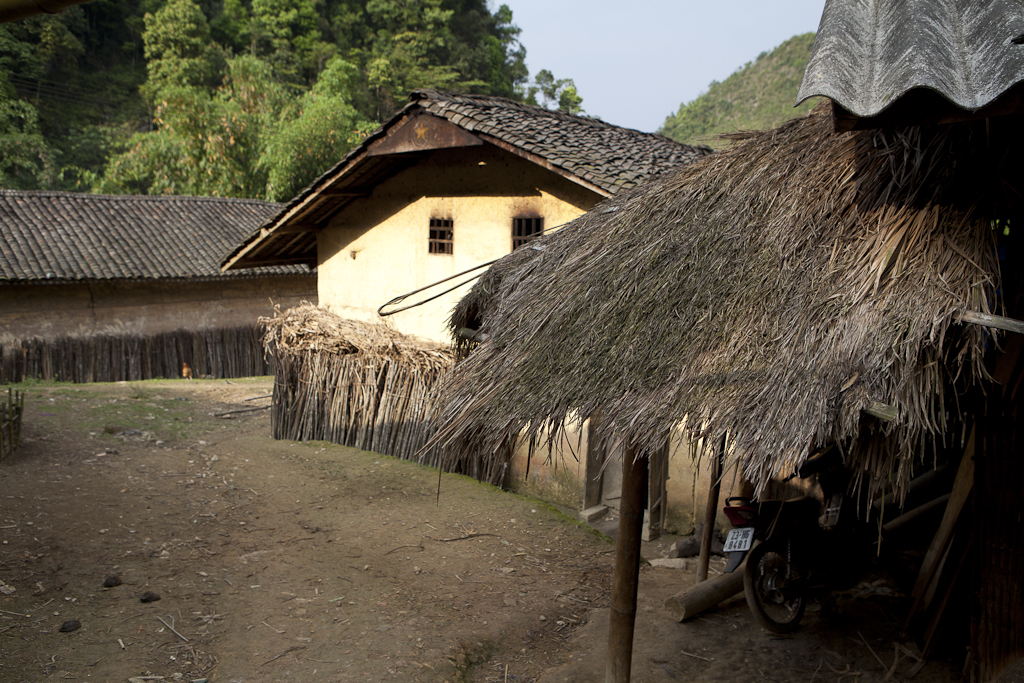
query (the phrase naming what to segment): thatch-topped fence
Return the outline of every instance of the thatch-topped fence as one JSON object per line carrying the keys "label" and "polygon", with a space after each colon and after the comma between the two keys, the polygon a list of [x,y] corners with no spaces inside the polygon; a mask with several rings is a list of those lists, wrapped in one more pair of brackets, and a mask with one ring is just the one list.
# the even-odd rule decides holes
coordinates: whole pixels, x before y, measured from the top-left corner
{"label": "thatch-topped fence", "polygon": [[265,348],[274,365],[275,380],[271,430],[275,439],[322,440],[436,466],[436,454],[417,455],[430,436],[431,388],[452,366],[453,354],[448,348],[405,336],[385,326],[342,319],[308,303],[275,317],[260,319],[266,328]]}
{"label": "thatch-topped fence", "polygon": [[79,383],[125,381],[180,377],[183,363],[188,363],[195,376],[211,376],[217,378],[261,376],[269,374],[270,367],[262,348],[263,327],[259,326],[239,326],[198,330],[179,330],[148,335],[132,334],[106,334],[24,339],[0,345],[0,383],[15,383],[26,379],[57,380]]}

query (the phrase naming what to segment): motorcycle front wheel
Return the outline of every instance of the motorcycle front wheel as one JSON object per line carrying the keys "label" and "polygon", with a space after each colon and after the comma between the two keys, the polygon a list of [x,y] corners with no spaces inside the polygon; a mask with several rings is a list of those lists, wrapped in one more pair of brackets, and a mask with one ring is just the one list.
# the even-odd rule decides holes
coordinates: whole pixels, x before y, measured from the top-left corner
{"label": "motorcycle front wheel", "polygon": [[804,588],[805,580],[798,565],[794,562],[789,547],[790,541],[773,539],[754,547],[748,555],[744,575],[744,590],[747,603],[756,621],[766,630],[779,634],[790,634],[797,629],[805,611],[806,599]]}

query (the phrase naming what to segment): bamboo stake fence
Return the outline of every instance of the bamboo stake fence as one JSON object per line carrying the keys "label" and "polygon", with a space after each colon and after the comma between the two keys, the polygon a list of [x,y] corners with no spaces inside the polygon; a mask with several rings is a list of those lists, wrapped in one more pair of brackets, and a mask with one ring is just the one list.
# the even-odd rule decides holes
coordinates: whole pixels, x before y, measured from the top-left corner
{"label": "bamboo stake fence", "polygon": [[265,331],[262,325],[194,330],[183,329],[150,335],[97,335],[86,337],[71,336],[17,340],[0,346],[0,383],[15,383],[28,379],[55,380],[79,383],[124,381],[180,377],[183,363],[188,363],[197,377],[229,378],[268,375],[271,369],[263,350],[262,338]]}
{"label": "bamboo stake fence", "polygon": [[0,461],[10,455],[17,446],[20,440],[22,417],[24,406],[24,396],[23,392],[14,391],[12,387],[8,389],[7,403],[0,403]]}
{"label": "bamboo stake fence", "polygon": [[[431,436],[432,388],[451,368],[454,356],[449,349],[407,337],[385,326],[343,319],[306,303],[278,317],[261,319],[267,330],[264,342],[275,376],[272,412],[272,437],[293,440],[322,440],[434,466],[442,465],[437,451],[420,452]],[[472,471],[456,470],[473,476]]]}
{"label": "bamboo stake fence", "polygon": [[339,355],[324,350],[306,350],[297,354],[284,353],[273,358],[275,382],[272,412],[272,433],[274,438],[303,441],[322,440],[436,466],[436,452],[420,456],[420,450],[432,434],[429,417],[432,407],[429,397],[430,389],[443,373],[445,369],[415,367],[396,358],[367,358],[360,354]]}

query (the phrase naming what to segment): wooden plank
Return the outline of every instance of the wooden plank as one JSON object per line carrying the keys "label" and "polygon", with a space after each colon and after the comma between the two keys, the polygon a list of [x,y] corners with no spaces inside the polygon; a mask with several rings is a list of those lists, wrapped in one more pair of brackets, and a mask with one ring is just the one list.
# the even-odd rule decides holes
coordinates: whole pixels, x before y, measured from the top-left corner
{"label": "wooden plank", "polygon": [[930,657],[933,643],[950,598],[957,587],[959,578],[973,545],[969,540],[964,546],[954,571],[942,593],[940,604],[933,614],[925,631],[925,642],[920,655],[926,659]]}
{"label": "wooden plank", "polygon": [[883,532],[887,534],[892,532],[907,524],[911,523],[923,516],[928,514],[933,510],[944,504],[948,504],[951,494],[947,493],[904,513],[883,525]]}
{"label": "wooden plank", "polygon": [[957,520],[973,488],[974,478],[975,429],[972,427],[943,518],[925,556],[916,582],[911,594],[914,602],[907,619],[908,625],[920,608],[927,609],[927,605],[922,605],[922,599],[928,586],[931,582],[939,561],[945,552],[953,532]]}
{"label": "wooden plank", "polygon": [[862,411],[885,421],[891,421],[896,419],[897,415],[897,410],[895,406],[890,405],[878,402],[870,402]]}
{"label": "wooden plank", "polygon": [[415,116],[390,130],[384,139],[367,151],[367,157],[440,149],[479,146],[484,143],[480,138],[466,130],[442,118],[424,113]]}

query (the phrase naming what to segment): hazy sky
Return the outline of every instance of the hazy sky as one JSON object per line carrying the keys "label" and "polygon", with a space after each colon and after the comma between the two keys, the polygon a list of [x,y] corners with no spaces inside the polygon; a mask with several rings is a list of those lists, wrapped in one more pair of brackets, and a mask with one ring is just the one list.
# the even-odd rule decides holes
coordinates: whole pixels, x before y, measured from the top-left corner
{"label": "hazy sky", "polygon": [[681,104],[697,98],[713,80],[722,81],[745,63],[774,48],[792,36],[817,30],[825,0],[491,0],[492,8],[506,3],[513,11],[513,21],[522,31],[520,39],[526,50],[531,79],[540,69],[549,69],[556,78],[573,78],[587,113],[617,125],[654,133]]}

